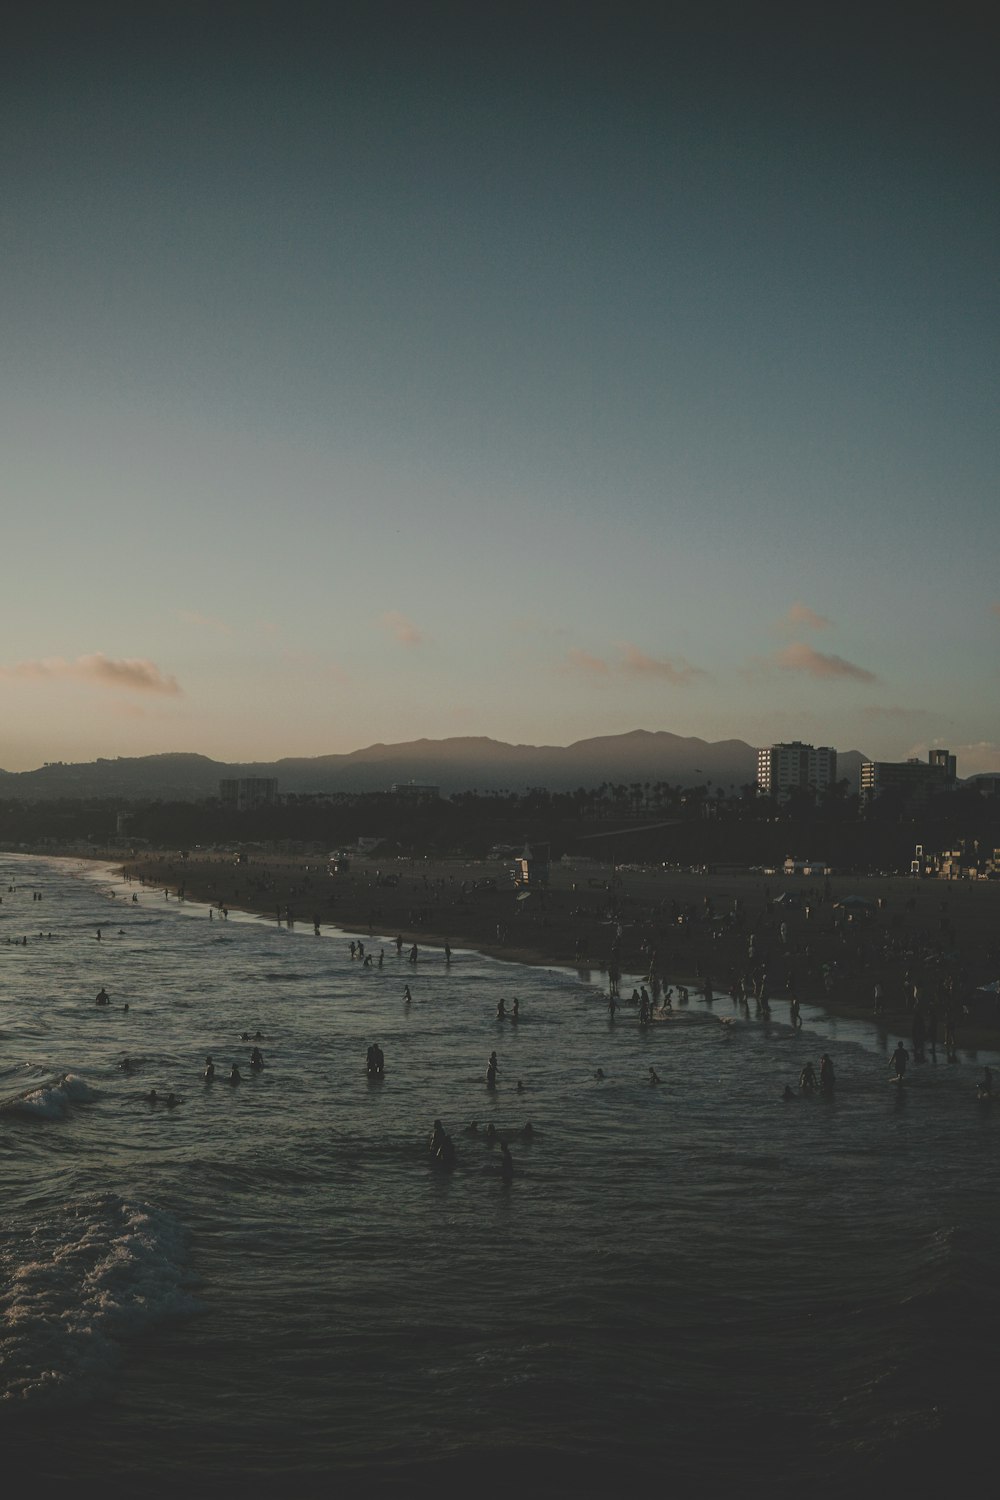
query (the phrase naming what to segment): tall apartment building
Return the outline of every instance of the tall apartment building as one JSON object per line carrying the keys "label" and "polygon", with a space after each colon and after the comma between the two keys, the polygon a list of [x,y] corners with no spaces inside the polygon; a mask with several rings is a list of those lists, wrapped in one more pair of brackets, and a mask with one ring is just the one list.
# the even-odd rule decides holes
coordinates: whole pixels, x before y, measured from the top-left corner
{"label": "tall apartment building", "polygon": [[757,780],[761,795],[773,795],[781,799],[786,798],[794,787],[821,791],[836,781],[837,751],[830,747],[816,747],[797,741],[772,745],[758,750]]}
{"label": "tall apartment building", "polygon": [[277,778],[248,777],[250,778],[228,778],[219,781],[219,796],[222,803],[239,811],[251,811],[259,807],[277,804]]}

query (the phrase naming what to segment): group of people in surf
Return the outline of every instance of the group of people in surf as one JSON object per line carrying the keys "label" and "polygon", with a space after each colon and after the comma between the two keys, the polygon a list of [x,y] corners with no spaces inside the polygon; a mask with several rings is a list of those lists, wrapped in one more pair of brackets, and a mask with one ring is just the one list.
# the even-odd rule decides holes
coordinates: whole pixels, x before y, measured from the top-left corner
{"label": "group of people in surf", "polygon": [[[446,1132],[440,1119],[435,1119],[429,1144],[429,1148],[432,1164],[448,1171],[453,1170],[459,1161],[452,1137]],[[501,1153],[499,1172],[501,1180],[508,1185],[514,1178],[514,1162],[507,1139],[498,1135],[495,1125],[491,1122],[487,1127],[483,1137],[489,1146],[499,1144]],[[533,1127],[528,1122],[521,1132],[523,1139],[530,1142],[534,1137]],[[478,1122],[473,1121],[464,1131],[467,1136],[479,1136]]]}

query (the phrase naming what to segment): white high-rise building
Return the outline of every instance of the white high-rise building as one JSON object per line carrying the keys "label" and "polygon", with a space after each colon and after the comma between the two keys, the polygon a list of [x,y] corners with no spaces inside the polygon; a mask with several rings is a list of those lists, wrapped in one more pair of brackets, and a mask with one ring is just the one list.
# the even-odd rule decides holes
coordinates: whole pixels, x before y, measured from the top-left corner
{"label": "white high-rise building", "polygon": [[830,747],[815,747],[798,741],[773,745],[758,749],[757,781],[761,795],[775,795],[780,799],[786,797],[793,788],[803,788],[821,791],[836,781],[837,751]]}

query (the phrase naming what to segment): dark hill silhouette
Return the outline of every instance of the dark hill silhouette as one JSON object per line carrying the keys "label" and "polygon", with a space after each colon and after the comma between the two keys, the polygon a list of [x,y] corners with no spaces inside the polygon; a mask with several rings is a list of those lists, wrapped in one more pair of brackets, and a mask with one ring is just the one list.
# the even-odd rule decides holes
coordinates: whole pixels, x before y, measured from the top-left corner
{"label": "dark hill silhouette", "polygon": [[[216,796],[220,779],[247,776],[277,777],[280,794],[386,792],[393,783],[415,782],[437,785],[445,796],[466,790],[523,792],[529,786],[565,791],[602,785],[665,782],[687,786],[707,783],[737,790],[756,778],[756,749],[741,740],[712,741],[636,729],[628,733],[590,738],[565,746],[514,745],[485,737],[458,737],[387,745],[380,743],[348,753],[313,757],[286,757],[274,762],[223,763],[195,753],[170,753],[131,758],[101,759],[91,763],[54,763],[32,771],[1,774],[0,795],[20,800],[106,798],[190,801]],[[840,772],[856,791],[862,756],[854,750],[838,756]]]}

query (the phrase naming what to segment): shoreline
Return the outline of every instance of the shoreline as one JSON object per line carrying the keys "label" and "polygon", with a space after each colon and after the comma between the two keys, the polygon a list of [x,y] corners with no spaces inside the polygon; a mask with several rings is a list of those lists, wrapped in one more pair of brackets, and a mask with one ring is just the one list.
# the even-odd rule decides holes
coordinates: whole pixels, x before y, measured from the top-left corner
{"label": "shoreline", "polygon": [[[553,866],[548,886],[519,893],[499,862],[460,860],[354,860],[348,873],[330,874],[323,859],[261,854],[239,862],[214,852],[189,856],[147,851],[124,860],[110,853],[98,860],[144,888],[297,925],[335,926],[348,938],[397,933],[406,947],[467,950],[505,962],[604,976],[615,963],[623,976],[647,975],[652,964],[664,983],[702,990],[708,977],[717,998],[729,998],[735,978],[763,973],[774,1019],[783,1019],[792,996],[835,1017],[864,1021],[911,1041],[914,1027],[913,986],[922,1015],[937,1012],[941,1046],[946,1014],[954,1025],[956,1049],[1000,1051],[1000,997],[976,995],[976,987],[1000,977],[1000,885],[988,883],[912,881],[904,877],[833,877],[817,883],[797,877],[634,869],[615,872],[583,863]],[[845,896],[859,896],[872,905],[849,910],[836,904]],[[877,981],[885,992],[882,1015],[875,1014],[872,997]]]}

